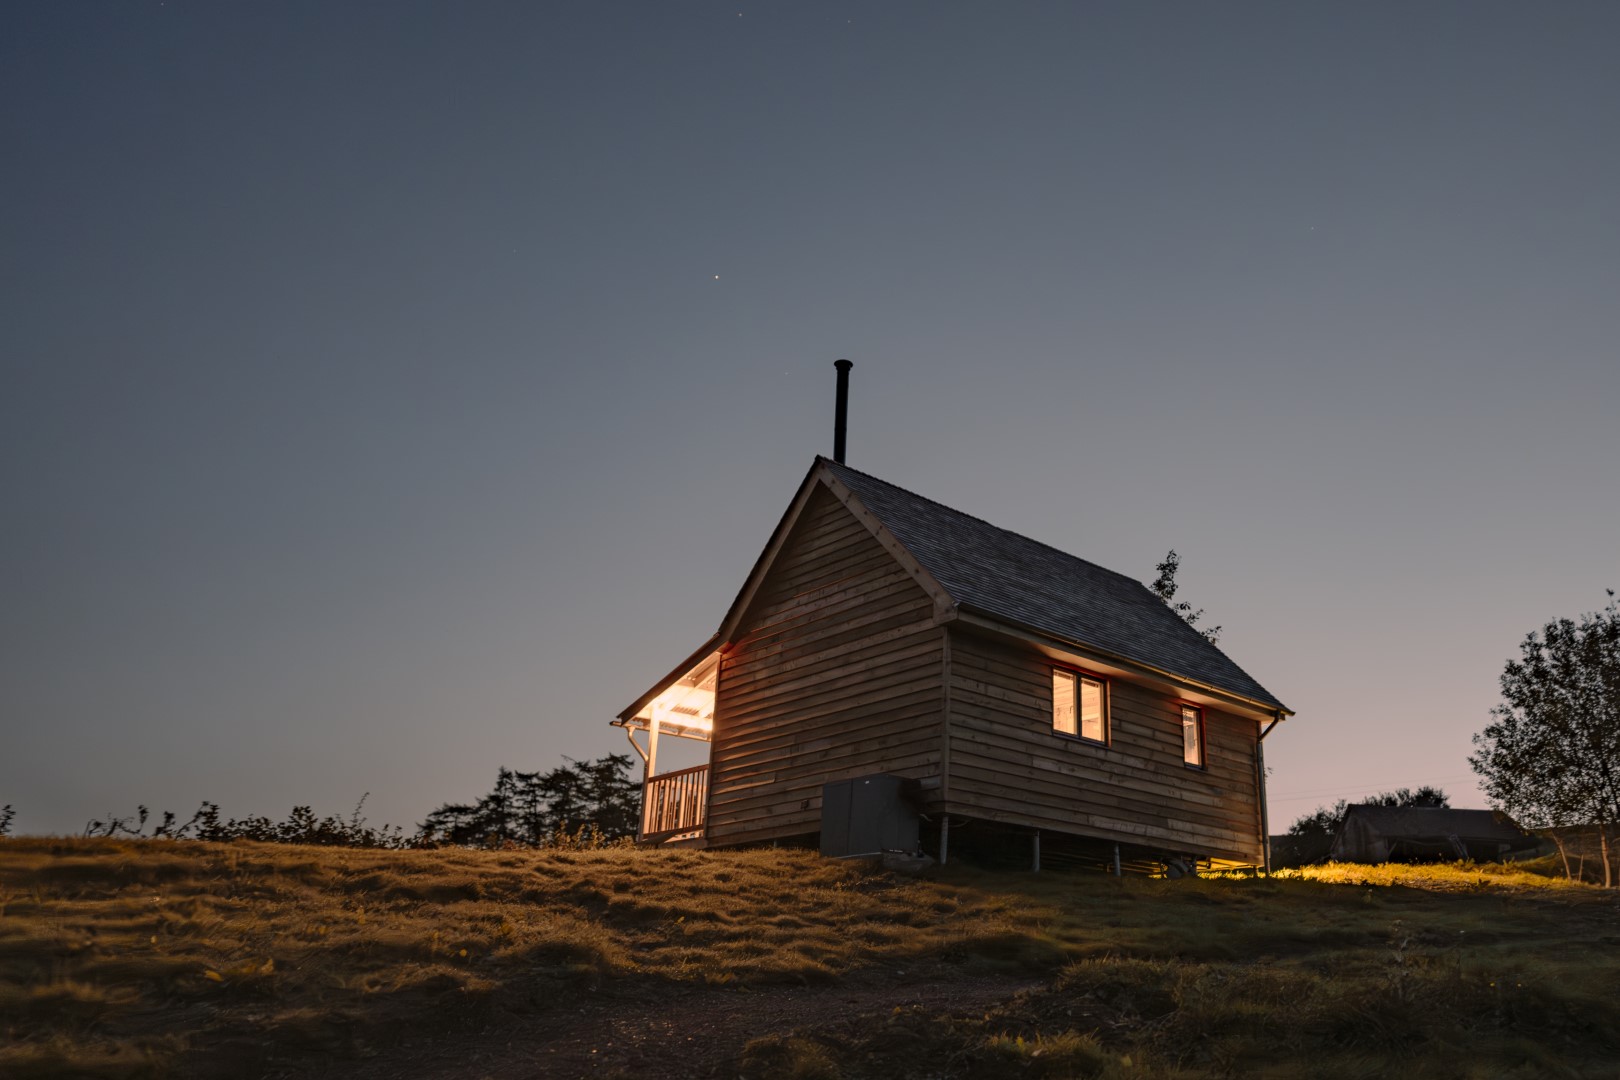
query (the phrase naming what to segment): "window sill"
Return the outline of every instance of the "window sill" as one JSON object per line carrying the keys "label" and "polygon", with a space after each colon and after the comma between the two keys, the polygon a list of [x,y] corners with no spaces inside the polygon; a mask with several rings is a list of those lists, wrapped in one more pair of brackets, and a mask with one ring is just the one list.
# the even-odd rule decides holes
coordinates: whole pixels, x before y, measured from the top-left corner
{"label": "window sill", "polygon": [[1068,742],[1103,748],[1110,748],[1110,743],[1104,740],[1098,740],[1080,735],[1071,734],[1053,729],[1050,734],[1059,739]]}

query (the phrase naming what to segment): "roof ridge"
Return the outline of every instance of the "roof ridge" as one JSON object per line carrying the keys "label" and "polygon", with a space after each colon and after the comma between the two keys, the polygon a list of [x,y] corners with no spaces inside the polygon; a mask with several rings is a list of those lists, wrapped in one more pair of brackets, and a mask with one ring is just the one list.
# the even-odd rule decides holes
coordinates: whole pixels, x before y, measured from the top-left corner
{"label": "roof ridge", "polygon": [[985,519],[917,493],[879,477],[818,454],[817,460],[892,488],[904,494],[978,523],[992,529],[1046,549],[1064,557],[1080,562],[1138,586],[1151,593],[1146,584],[1135,578],[1016,531],[997,525]]}

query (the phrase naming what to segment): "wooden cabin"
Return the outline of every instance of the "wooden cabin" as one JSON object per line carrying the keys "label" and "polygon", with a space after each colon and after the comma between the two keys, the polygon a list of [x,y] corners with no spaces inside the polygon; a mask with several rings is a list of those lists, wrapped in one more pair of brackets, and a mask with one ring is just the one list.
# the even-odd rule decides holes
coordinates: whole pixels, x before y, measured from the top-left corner
{"label": "wooden cabin", "polygon": [[[1266,857],[1262,738],[1291,711],[1138,581],[995,526],[828,459],[817,457],[715,635],[617,717],[646,764],[642,840],[712,846],[813,841],[820,831],[823,789],[829,783],[882,773],[905,778],[921,818],[921,845],[942,862],[967,842],[1027,848],[1038,867],[1041,849],[1109,867],[1262,866]],[[660,742],[672,738],[707,743],[707,764],[660,772]]]}

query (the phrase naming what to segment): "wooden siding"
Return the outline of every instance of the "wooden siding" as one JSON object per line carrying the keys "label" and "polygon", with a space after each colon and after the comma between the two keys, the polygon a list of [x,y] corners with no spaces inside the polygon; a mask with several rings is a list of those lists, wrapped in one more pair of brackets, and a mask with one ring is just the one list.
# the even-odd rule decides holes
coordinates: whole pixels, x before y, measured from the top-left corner
{"label": "wooden siding", "polygon": [[937,774],[941,738],[943,633],[933,619],[933,603],[923,589],[846,507],[822,487],[811,496],[721,660],[711,765],[708,837],[710,844],[736,844],[818,831],[822,785],[828,782],[882,771],[918,778]]}
{"label": "wooden siding", "polygon": [[1053,733],[1051,662],[1034,650],[958,630],[951,634],[948,812],[1185,853],[1257,864],[1262,858],[1255,774],[1258,727],[1253,720],[1204,708],[1205,769],[1188,768],[1183,762],[1180,700],[1115,678],[1108,681],[1110,740],[1106,747]]}

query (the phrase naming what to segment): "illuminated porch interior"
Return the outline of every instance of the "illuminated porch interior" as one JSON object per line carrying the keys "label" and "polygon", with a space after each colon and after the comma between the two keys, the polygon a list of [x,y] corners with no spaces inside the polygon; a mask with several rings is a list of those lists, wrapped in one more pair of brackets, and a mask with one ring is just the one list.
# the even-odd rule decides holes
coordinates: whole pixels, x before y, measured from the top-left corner
{"label": "illuminated porch interior", "polygon": [[[633,716],[613,722],[622,728],[644,763],[643,801],[641,839],[673,838],[702,832],[707,800],[708,744],[712,738],[720,655],[717,649],[675,680]],[[646,732],[645,749],[636,734]],[[674,736],[679,742],[665,743],[664,736]]]}

